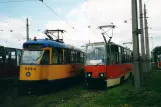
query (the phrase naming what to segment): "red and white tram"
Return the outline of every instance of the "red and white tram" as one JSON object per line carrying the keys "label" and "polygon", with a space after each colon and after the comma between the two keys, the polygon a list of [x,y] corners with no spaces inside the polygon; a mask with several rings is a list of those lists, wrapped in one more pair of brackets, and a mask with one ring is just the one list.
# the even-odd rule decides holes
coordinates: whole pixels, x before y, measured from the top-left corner
{"label": "red and white tram", "polygon": [[86,87],[90,87],[92,85],[97,85],[98,82],[101,82],[98,84],[103,84],[104,86],[109,87],[119,84],[125,80],[131,75],[132,71],[132,51],[126,48],[111,42],[107,43],[107,44],[104,42],[97,42],[93,43],[90,43],[86,45],[86,51],[85,70],[85,83]]}

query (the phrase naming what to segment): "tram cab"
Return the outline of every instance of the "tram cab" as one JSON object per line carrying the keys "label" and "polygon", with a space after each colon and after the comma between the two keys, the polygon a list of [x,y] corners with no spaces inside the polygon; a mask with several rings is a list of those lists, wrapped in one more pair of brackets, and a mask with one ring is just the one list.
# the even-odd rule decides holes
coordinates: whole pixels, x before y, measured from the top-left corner
{"label": "tram cab", "polygon": [[132,51],[128,49],[116,44],[111,42],[107,44],[103,42],[97,42],[95,43],[90,43],[86,45],[86,51],[85,70],[85,85],[88,87],[95,85],[102,85],[108,87],[110,87],[121,83],[122,81],[127,79],[132,71]]}
{"label": "tram cab", "polygon": [[101,43],[92,43],[87,45],[86,50],[86,55],[85,70],[85,79],[87,83],[91,83],[93,81],[100,81],[105,82],[105,81],[107,77],[106,71],[107,67],[106,68],[107,57],[106,50],[106,46],[104,42],[99,42]]}

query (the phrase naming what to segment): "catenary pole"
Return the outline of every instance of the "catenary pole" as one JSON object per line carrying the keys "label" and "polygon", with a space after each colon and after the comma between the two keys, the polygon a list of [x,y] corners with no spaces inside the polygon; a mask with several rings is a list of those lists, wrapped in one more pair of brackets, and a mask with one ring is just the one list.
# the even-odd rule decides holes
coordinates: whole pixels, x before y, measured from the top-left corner
{"label": "catenary pole", "polygon": [[147,65],[147,71],[151,71],[151,62],[150,55],[149,42],[148,28],[147,21],[147,15],[146,6],[144,3],[144,15],[145,29],[145,43],[146,51]]}
{"label": "catenary pole", "polygon": [[26,20],[26,38],[28,42],[29,39],[29,29],[28,18]]}
{"label": "catenary pole", "polygon": [[137,13],[137,0],[132,0],[131,4],[132,2],[132,30],[133,46],[133,68],[134,82],[135,89],[136,87],[137,89],[141,87],[141,82],[140,71],[140,67],[139,63],[140,59],[139,50],[139,45],[138,30],[139,32],[138,28],[138,24]]}
{"label": "catenary pole", "polygon": [[141,82],[143,86],[144,82],[144,79],[143,81],[144,76],[144,72],[148,72],[147,71],[146,67],[147,69],[146,64],[147,66],[146,62],[145,51],[144,35],[144,31],[143,22],[143,13],[142,4],[142,0],[139,0],[139,9],[140,13],[139,11],[140,15],[140,23],[141,35],[140,33],[141,39]]}

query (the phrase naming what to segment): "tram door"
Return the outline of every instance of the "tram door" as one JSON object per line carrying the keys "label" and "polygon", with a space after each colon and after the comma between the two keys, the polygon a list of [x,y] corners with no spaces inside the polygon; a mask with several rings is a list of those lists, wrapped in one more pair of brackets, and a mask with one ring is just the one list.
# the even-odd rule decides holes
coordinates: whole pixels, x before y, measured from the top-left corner
{"label": "tram door", "polygon": [[0,70],[1,68],[0,74],[0,78],[3,78],[4,77],[5,67],[5,51],[3,46],[0,46]]}
{"label": "tram door", "polygon": [[17,55],[16,49],[12,48],[6,48],[5,51],[6,52],[5,57],[6,61],[5,59],[5,76],[10,77],[14,77],[19,75],[19,69],[17,65],[17,57],[16,53]]}

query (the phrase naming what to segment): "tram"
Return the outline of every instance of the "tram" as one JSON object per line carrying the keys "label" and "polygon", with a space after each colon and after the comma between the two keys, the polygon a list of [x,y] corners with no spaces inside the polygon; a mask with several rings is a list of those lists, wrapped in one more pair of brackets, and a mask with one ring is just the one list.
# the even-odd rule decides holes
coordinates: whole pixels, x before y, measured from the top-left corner
{"label": "tram", "polygon": [[106,44],[103,42],[96,42],[94,43],[90,43],[86,45],[86,49],[85,72],[85,81],[86,87],[90,87],[93,84],[97,85],[96,84],[96,82],[98,82],[104,86],[109,87],[119,84],[128,78],[132,72],[132,51],[128,49],[116,44],[111,42],[107,44]]}
{"label": "tram", "polygon": [[[70,45],[65,44],[62,40],[56,40],[52,39],[52,37],[48,35],[49,39],[48,38],[44,39],[40,39],[34,38],[34,40],[30,40],[24,43],[23,46],[23,52],[22,59],[20,67],[20,79],[19,77],[20,85],[21,87],[25,87],[26,91],[29,91],[34,92],[40,90],[41,93],[45,88],[52,88],[52,86],[57,87],[58,84],[59,85],[63,85],[61,81],[66,82],[71,79],[73,80],[69,82],[73,82],[76,81],[79,77],[83,77],[84,75],[84,52],[79,49],[74,47]],[[58,31],[64,32],[61,30],[51,30],[54,32],[60,32]],[[52,83],[57,83],[57,85],[56,84]]]}
{"label": "tram", "polygon": [[160,69],[161,67],[161,46],[158,46],[154,48],[151,53],[152,53],[152,63],[154,67]]}
{"label": "tram", "polygon": [[0,46],[0,82],[2,87],[3,87],[2,84],[5,85],[11,85],[11,82],[13,82],[13,80],[18,80],[19,74],[20,64],[20,60],[22,52],[22,49],[12,48],[8,47]]}

